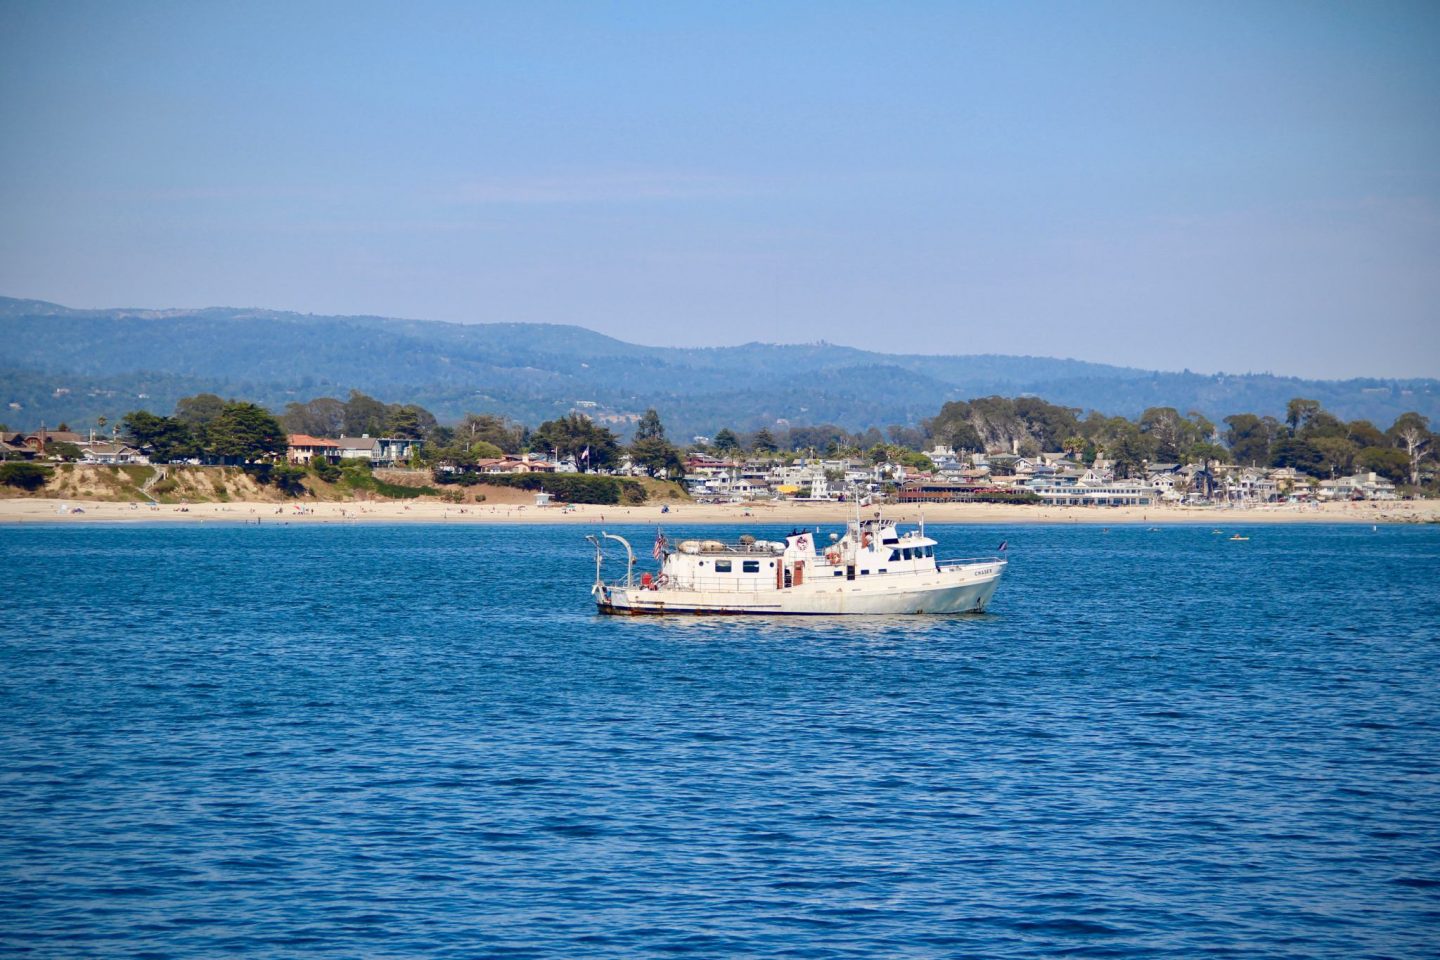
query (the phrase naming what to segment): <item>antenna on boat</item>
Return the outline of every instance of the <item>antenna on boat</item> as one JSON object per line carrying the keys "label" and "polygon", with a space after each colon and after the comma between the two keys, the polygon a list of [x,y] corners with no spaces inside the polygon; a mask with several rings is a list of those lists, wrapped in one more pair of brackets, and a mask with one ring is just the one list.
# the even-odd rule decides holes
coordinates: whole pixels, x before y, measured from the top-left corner
{"label": "antenna on boat", "polygon": [[596,568],[595,583],[592,589],[592,595],[603,587],[602,567],[603,559],[603,554],[600,541],[594,535],[586,535],[585,539],[592,543],[595,548],[595,562]]}
{"label": "antenna on boat", "polygon": [[633,572],[635,564],[635,559],[633,550],[629,542],[624,538],[618,535],[610,534],[602,530],[600,534],[602,538],[614,540],[618,542],[625,548],[627,560],[626,569],[626,585],[627,589],[633,586]]}

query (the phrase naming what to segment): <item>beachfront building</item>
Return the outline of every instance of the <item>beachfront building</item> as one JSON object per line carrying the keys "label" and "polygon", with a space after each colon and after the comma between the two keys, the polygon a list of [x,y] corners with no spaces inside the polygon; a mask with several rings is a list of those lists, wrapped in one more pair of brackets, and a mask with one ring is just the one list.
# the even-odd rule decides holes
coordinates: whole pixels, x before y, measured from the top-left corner
{"label": "beachfront building", "polygon": [[319,438],[303,434],[289,434],[287,438],[287,462],[297,465],[307,464],[317,458],[334,461],[340,459],[339,446],[336,441],[325,438]]}
{"label": "beachfront building", "polygon": [[1142,481],[1093,481],[1082,481],[1071,484],[1050,484],[1030,487],[1031,492],[1039,496],[1046,506],[1112,507],[1117,506],[1153,506],[1159,499],[1153,487]]}
{"label": "beachfront building", "polygon": [[964,465],[956,451],[951,447],[937,443],[931,450],[925,451],[925,455],[935,464],[937,472],[943,474],[960,472]]}
{"label": "beachfront building", "polygon": [[489,458],[476,461],[475,470],[480,473],[493,474],[516,475],[534,473],[552,473],[559,472],[556,463],[527,453],[522,455],[508,454],[499,458]]}
{"label": "beachfront building", "polygon": [[1247,467],[1240,471],[1237,478],[1239,498],[1244,501],[1258,503],[1269,503],[1279,501],[1281,497],[1278,483],[1270,475],[1269,471],[1259,468]]}
{"label": "beachfront building", "polygon": [[336,438],[335,442],[338,448],[338,459],[361,459],[376,467],[391,467],[410,459],[422,441],[408,438],[388,437],[373,437],[363,434],[359,437],[347,436]]}
{"label": "beachfront building", "polygon": [[1318,497],[1323,500],[1398,500],[1398,494],[1393,483],[1373,472],[1368,472],[1329,480],[1321,480],[1318,485]]}
{"label": "beachfront building", "polygon": [[58,443],[70,443],[78,446],[87,439],[82,435],[72,431],[42,430],[26,433],[11,434],[11,443],[23,446],[29,449],[33,455],[45,456],[48,446]]}
{"label": "beachfront building", "polygon": [[124,464],[149,464],[149,459],[138,449],[118,440],[85,440],[78,444],[82,452],[81,463],[88,463],[117,465]]}
{"label": "beachfront building", "polygon": [[978,494],[988,492],[998,492],[995,487],[986,484],[955,482],[936,478],[934,479],[915,479],[901,485],[896,494],[897,501],[901,503],[934,503],[973,502]]}
{"label": "beachfront building", "polygon": [[24,435],[19,433],[0,434],[0,459],[7,460],[25,460],[34,459],[35,451],[24,443]]}

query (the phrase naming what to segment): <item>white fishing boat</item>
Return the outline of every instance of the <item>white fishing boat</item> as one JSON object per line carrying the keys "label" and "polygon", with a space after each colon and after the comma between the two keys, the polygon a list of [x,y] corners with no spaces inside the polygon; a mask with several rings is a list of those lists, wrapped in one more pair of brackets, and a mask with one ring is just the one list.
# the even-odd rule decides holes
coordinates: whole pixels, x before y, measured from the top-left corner
{"label": "white fishing boat", "polygon": [[[596,578],[592,589],[599,611],[606,614],[767,614],[771,615],[936,614],[982,612],[992,598],[1008,563],[999,556],[963,559],[936,559],[936,541],[926,536],[922,527],[901,534],[894,522],[879,518],[851,521],[844,535],[830,534],[826,543],[817,543],[817,533],[795,532],[778,542],[745,537],[736,542],[685,540],[673,545],[658,533],[653,553],[660,570],[636,577],[634,549],[624,537],[609,533],[588,537],[596,548]],[[609,583],[603,579],[603,540],[617,541],[625,550],[626,577]]]}

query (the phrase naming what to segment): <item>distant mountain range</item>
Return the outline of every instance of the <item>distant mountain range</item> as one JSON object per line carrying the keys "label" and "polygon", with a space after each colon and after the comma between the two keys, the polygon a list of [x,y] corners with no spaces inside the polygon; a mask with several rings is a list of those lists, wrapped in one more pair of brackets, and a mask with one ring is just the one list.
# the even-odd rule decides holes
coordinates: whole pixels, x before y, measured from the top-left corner
{"label": "distant mountain range", "polygon": [[318,316],[256,309],[210,308],[193,310],[73,309],[41,301],[0,298],[0,420],[17,429],[68,421],[73,427],[141,408],[167,414],[179,397],[203,391],[252,400],[280,411],[287,402],[360,390],[388,402],[419,402],[445,422],[471,411],[504,414],[531,425],[577,408],[624,428],[628,419],[654,406],[675,438],[713,433],[723,426],[750,430],[784,419],[793,424],[833,423],[849,429],[917,423],[949,400],[1033,394],[1052,402],[1133,417],[1150,405],[1200,411],[1215,420],[1239,411],[1282,416],[1288,399],[1305,395],[1344,419],[1367,418],[1384,429],[1403,411],[1416,410],[1440,422],[1440,382],[1435,379],[1318,381],[1274,376],[1158,372],[1071,360],[1001,355],[943,356],[884,354],[825,343],[688,349],[633,345],[576,326],[504,323],[460,324],[363,316]]}

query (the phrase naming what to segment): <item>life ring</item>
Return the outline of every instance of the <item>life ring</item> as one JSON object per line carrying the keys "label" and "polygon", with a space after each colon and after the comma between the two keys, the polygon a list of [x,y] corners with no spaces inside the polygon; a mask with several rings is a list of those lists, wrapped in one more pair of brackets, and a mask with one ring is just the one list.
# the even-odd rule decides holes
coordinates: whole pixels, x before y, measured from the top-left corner
{"label": "life ring", "polygon": [[652,589],[657,589],[666,585],[669,581],[668,575],[664,573],[660,573],[656,578],[654,582],[656,586]]}
{"label": "life ring", "polygon": [[827,562],[833,565],[838,565],[840,558],[840,553],[834,550],[830,550],[825,555]]}
{"label": "life ring", "polygon": [[869,548],[872,541],[872,534],[869,532],[865,532],[862,536],[862,548]]}
{"label": "life ring", "polygon": [[802,535],[797,538],[795,543],[796,549],[803,551],[808,548],[808,535]]}

